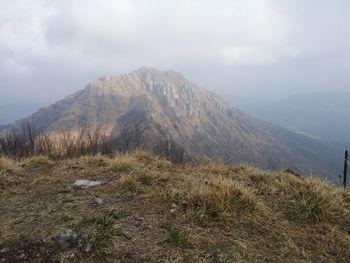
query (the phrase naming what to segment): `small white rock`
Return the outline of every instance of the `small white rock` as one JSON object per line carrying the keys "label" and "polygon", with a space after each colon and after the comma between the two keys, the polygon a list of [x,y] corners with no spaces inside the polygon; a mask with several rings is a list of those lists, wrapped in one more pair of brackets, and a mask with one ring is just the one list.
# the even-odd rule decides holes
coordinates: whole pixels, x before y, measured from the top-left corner
{"label": "small white rock", "polygon": [[61,233],[53,238],[60,247],[65,250],[71,248],[75,247],[78,245],[79,235],[78,233],[71,229],[66,229]]}
{"label": "small white rock", "polygon": [[104,181],[99,181],[83,180],[76,180],[73,185],[74,186],[82,188],[89,188],[105,184],[108,182]]}
{"label": "small white rock", "polygon": [[102,198],[95,198],[95,202],[96,204],[101,205],[105,203],[105,200]]}

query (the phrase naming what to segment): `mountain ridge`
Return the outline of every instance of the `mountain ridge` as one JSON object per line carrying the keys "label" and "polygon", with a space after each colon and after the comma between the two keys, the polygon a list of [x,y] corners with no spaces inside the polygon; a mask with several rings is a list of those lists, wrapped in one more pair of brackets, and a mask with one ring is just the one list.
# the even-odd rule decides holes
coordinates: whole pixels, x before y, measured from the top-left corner
{"label": "mountain ridge", "polygon": [[327,147],[319,142],[268,124],[252,117],[237,109],[214,94],[185,79],[181,74],[171,70],[163,71],[148,67],[143,67],[128,74],[102,77],[89,83],[85,88],[45,108],[41,109],[25,120],[44,131],[74,130],[84,127],[93,128],[102,127],[107,136],[112,139],[117,139],[123,129],[123,125],[129,125],[137,119],[144,120],[148,127],[143,139],[147,147],[152,147],[157,142],[164,140],[170,140],[181,146],[190,156],[219,158],[227,162],[237,163],[244,162],[268,169],[281,169],[287,167],[294,169],[301,173],[327,176],[334,176],[337,168],[336,151]]}

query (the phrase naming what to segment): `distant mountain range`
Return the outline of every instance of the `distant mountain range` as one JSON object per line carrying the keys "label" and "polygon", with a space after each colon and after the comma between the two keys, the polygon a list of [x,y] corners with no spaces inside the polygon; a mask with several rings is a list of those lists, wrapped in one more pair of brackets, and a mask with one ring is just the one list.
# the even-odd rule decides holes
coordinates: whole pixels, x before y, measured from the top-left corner
{"label": "distant mountain range", "polygon": [[126,127],[131,127],[133,123],[146,123],[147,128],[143,131],[142,138],[146,147],[151,147],[161,140],[169,140],[182,147],[189,156],[206,156],[214,158],[220,158],[228,163],[248,163],[262,168],[273,169],[291,168],[301,173],[332,177],[341,169],[341,153],[323,144],[318,140],[307,137],[264,122],[252,117],[237,109],[210,92],[185,79],[181,74],[170,70],[162,71],[152,68],[144,67],[130,73],[118,76],[103,77],[90,83],[83,89],[45,108],[41,109],[26,119],[39,129],[44,131],[77,130],[83,128],[93,129],[100,127],[110,139],[117,139]]}
{"label": "distant mountain range", "polygon": [[338,93],[316,93],[298,94],[279,101],[267,103],[262,103],[255,107],[251,103],[244,109],[254,116],[289,129],[296,132],[300,133],[326,141],[350,145],[350,92]]}

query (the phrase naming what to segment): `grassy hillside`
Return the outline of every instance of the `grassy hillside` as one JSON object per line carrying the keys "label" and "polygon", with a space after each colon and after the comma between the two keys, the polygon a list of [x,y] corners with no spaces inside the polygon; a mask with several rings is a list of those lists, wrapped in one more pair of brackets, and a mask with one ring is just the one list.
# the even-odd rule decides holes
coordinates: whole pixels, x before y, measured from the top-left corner
{"label": "grassy hillside", "polygon": [[[180,167],[144,152],[137,152],[127,155],[119,155],[114,158],[100,156],[54,161],[42,156],[34,157],[17,162],[0,157],[0,262],[216,262],[348,262],[350,255],[350,193],[326,184],[317,179],[299,177],[285,172],[266,172],[247,166],[231,167],[209,162],[199,167]],[[103,180],[104,184],[85,189],[72,184],[79,179]]]}

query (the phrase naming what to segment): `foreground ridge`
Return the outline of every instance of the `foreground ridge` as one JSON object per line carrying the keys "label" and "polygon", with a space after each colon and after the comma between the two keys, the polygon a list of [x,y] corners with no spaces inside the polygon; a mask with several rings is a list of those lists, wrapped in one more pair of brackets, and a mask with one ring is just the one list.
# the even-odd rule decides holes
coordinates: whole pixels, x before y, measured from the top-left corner
{"label": "foreground ridge", "polygon": [[54,161],[44,156],[36,156],[16,162],[4,157],[0,157],[0,258],[5,262],[57,261],[72,262],[158,262],[346,262],[350,256],[348,245],[350,241],[350,193],[314,178],[306,178],[294,175],[291,171],[267,172],[248,166],[226,166],[220,163],[207,161],[198,166],[179,166],[144,151],[138,151],[128,154],[120,154],[113,157],[98,155]]}

